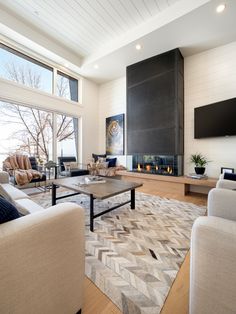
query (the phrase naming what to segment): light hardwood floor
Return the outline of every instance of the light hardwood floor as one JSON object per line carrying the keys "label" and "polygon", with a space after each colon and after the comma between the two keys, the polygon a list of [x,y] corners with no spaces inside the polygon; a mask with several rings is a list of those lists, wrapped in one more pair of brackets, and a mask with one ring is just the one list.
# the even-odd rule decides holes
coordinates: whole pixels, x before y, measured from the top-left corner
{"label": "light hardwood floor", "polygon": [[[166,300],[163,308],[160,314],[188,314],[188,310],[189,286],[189,268],[190,254],[188,253],[183,264],[182,265],[176,279],[173,284],[168,296]],[[121,311],[112,303],[110,299],[105,296],[88,278],[85,278],[85,301],[83,310],[83,314],[121,314]],[[192,193],[185,196],[181,196],[177,194],[172,194],[157,192],[149,188],[148,190],[144,187],[138,189],[139,191],[150,194],[165,197],[176,199],[183,201],[190,202],[199,205],[206,205],[207,201],[207,196],[200,194]]]}

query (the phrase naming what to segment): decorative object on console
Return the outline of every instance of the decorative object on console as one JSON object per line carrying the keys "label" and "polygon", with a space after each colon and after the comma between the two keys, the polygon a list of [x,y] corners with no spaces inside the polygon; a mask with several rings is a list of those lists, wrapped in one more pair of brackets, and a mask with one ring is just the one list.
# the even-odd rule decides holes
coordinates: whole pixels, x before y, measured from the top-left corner
{"label": "decorative object on console", "polygon": [[106,154],[109,155],[123,155],[124,153],[124,114],[120,114],[118,115],[106,118]]}
{"label": "decorative object on console", "polygon": [[222,174],[227,173],[234,173],[234,168],[221,167],[221,174],[224,173]]}
{"label": "decorative object on console", "polygon": [[209,161],[207,160],[205,156],[204,156],[200,153],[195,153],[197,154],[192,154],[190,157],[190,159],[191,163],[195,164],[195,170],[196,174],[201,175],[203,175],[205,172],[205,165],[208,164]]}
{"label": "decorative object on console", "polygon": [[203,179],[208,179],[208,176],[207,176],[203,174],[204,175],[194,173],[190,173],[187,177],[194,179],[200,179],[198,180]]}

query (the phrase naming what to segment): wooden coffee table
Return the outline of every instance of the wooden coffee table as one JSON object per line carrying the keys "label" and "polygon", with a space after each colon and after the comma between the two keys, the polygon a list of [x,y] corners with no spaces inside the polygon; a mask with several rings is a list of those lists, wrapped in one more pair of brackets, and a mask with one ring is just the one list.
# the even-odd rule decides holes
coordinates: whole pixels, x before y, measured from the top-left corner
{"label": "wooden coffee table", "polygon": [[[135,189],[143,185],[139,183],[125,181],[116,179],[104,178],[105,183],[88,184],[83,184],[85,176],[79,176],[77,177],[72,177],[54,180],[52,184],[52,205],[55,205],[57,200],[76,195],[81,194],[85,194],[90,196],[90,231],[94,231],[94,219],[102,215],[120,207],[126,204],[131,203],[131,209],[135,209]],[[97,214],[94,214],[94,200],[97,199],[103,200],[122,193],[126,192],[130,190],[131,195],[130,200],[110,208],[101,212]],[[70,190],[74,191],[74,193],[58,197],[56,196],[57,186],[66,188]]]}

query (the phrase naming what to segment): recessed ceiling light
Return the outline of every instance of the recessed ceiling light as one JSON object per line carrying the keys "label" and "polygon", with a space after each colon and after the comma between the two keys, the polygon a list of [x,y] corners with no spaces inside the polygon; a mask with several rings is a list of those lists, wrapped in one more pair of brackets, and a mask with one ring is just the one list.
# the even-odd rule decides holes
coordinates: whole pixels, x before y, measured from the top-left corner
{"label": "recessed ceiling light", "polygon": [[68,63],[64,63],[64,66],[67,67],[70,65]]}
{"label": "recessed ceiling light", "polygon": [[142,48],[141,44],[136,44],[135,48],[137,49],[135,50],[141,50]]}
{"label": "recessed ceiling light", "polygon": [[225,10],[226,6],[225,4],[221,4],[217,6],[216,11],[217,13],[221,13]]}
{"label": "recessed ceiling light", "polygon": [[95,64],[94,67],[94,69],[98,69],[99,68],[98,64]]}

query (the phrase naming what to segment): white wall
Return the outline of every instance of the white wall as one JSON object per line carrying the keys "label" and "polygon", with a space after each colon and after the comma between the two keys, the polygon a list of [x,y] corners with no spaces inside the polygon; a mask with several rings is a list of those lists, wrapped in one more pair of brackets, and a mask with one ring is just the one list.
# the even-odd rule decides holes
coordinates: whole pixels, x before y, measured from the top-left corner
{"label": "white wall", "polygon": [[[105,124],[106,118],[111,116],[124,113],[126,118],[126,79],[127,78],[124,77],[108,82],[99,86],[99,102],[98,100],[99,105],[99,145],[97,153],[105,153],[106,149],[105,136]],[[117,156],[118,160],[118,164],[126,165],[126,160],[125,156]],[[126,129],[126,122],[125,127]],[[126,139],[126,134],[125,137]]]}
{"label": "white wall", "polygon": [[[236,97],[236,42],[189,57],[185,58],[185,163],[184,167],[185,175],[194,171],[193,165],[189,163],[189,157],[192,153],[199,152],[205,155],[211,161],[207,166],[207,174],[211,177],[218,177],[221,166],[236,168],[236,136],[227,138],[223,137],[222,138],[200,139],[198,140],[194,139],[194,107],[201,106],[229,98]],[[123,77],[99,86],[99,153],[105,152],[105,118],[117,114],[126,113],[126,79]]]}
{"label": "white wall", "polygon": [[10,101],[20,103],[18,104],[32,105],[40,109],[47,109],[68,114],[80,118],[80,124],[82,132],[80,135],[80,147],[79,152],[83,151],[80,157],[80,162],[86,163],[90,160],[93,152],[98,150],[98,143],[99,139],[98,134],[98,85],[86,79],[82,79],[82,105],[71,101],[68,101],[60,97],[53,96],[44,92],[34,90],[34,89],[0,78],[0,100]]}
{"label": "white wall", "polygon": [[185,58],[185,145],[185,173],[193,172],[193,165],[189,164],[189,156],[193,153],[200,152],[206,156],[211,161],[207,166],[207,174],[211,177],[218,177],[220,171],[220,167],[225,166],[225,167],[236,168],[236,136],[228,137],[223,137],[204,139],[194,139],[194,108],[230,98],[236,97],[236,42],[223,46],[189,57]]}

